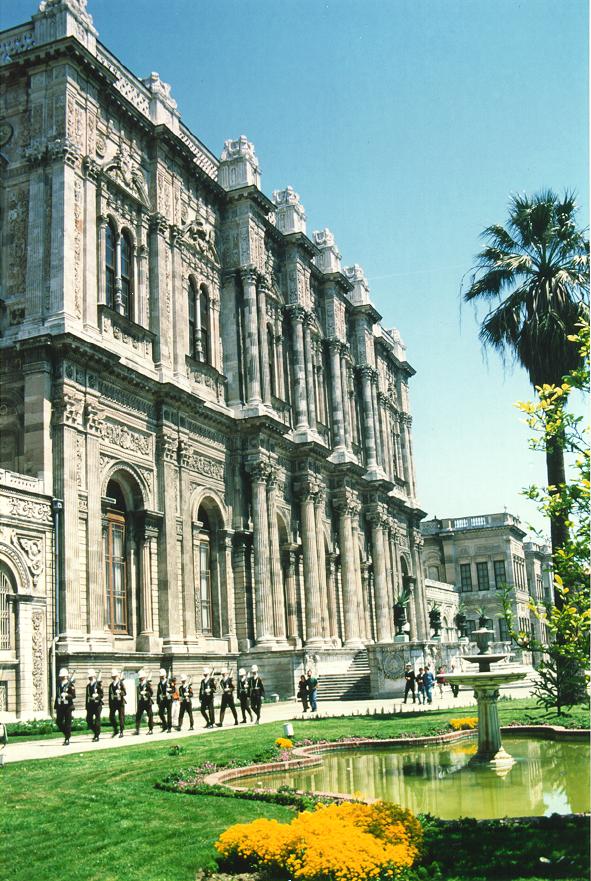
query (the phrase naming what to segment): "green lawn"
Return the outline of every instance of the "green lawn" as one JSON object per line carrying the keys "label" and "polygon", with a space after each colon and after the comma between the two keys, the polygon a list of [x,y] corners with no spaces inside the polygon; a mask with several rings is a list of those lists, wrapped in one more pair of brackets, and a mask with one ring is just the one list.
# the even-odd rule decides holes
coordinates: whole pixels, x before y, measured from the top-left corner
{"label": "green lawn", "polygon": [[[208,761],[223,762],[233,758],[249,761],[268,748],[282,732],[282,723],[270,723],[262,726],[217,731],[198,737],[139,744],[123,748],[71,755],[60,759],[9,764],[1,773],[0,833],[3,842],[2,877],[16,881],[192,881],[197,869],[213,864],[212,842],[226,826],[262,815],[283,819],[291,815],[287,808],[257,802],[173,794],[154,789],[155,782],[174,770]],[[449,718],[473,714],[471,709],[450,711],[435,710],[419,715],[397,715],[390,718],[367,716],[344,719],[312,720],[294,723],[295,739],[334,739],[348,735],[382,737],[434,733],[446,728]],[[564,725],[564,720],[549,719],[529,701],[509,701],[500,703],[501,723],[557,721]],[[581,707],[566,720],[572,725],[587,725],[588,713]],[[183,747],[182,755],[168,755],[173,742]]]}

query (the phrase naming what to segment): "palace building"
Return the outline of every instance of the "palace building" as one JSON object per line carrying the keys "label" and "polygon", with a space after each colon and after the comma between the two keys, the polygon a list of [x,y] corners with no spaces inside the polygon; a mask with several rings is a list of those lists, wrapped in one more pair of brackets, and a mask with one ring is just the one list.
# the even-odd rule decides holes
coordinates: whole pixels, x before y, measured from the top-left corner
{"label": "palace building", "polygon": [[394,643],[394,604],[404,594],[411,642],[430,638],[413,460],[409,382],[414,373],[397,330],[384,328],[359,264],[345,266],[329,228],[307,233],[305,211],[294,188],[264,194],[254,147],[244,136],[226,142],[218,158],[184,125],[169,86],[155,73],[137,78],[100,42],[84,0],[44,0],[31,21],[0,33],[0,181],[2,230],[0,280],[0,710],[25,717],[49,714],[56,666],[67,665],[83,683],[89,666],[106,671],[117,665],[131,679],[141,667],[199,674],[202,664],[259,665],[270,693],[294,694],[294,678],[310,658],[335,677],[362,660],[368,645]]}

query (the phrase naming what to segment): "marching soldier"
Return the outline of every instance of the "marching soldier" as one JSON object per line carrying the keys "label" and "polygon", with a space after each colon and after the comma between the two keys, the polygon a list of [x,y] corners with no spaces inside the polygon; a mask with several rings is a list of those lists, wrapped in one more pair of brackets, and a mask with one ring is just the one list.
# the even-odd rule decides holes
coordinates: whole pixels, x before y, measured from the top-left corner
{"label": "marching soldier", "polygon": [[259,724],[262,704],[265,692],[263,682],[258,673],[258,665],[252,665],[249,680],[249,695],[251,707],[255,714],[256,719],[255,724]]}
{"label": "marching soldier", "polygon": [[56,713],[56,722],[59,729],[64,734],[64,740],[63,745],[68,746],[70,741],[72,722],[72,717],[75,694],[74,680],[70,677],[67,668],[62,668],[59,672],[59,678],[54,706]]}
{"label": "marching soldier", "polygon": [[189,728],[190,731],[194,730],[194,725],[192,704],[193,690],[190,682],[185,674],[181,674],[181,684],[179,688],[180,710],[177,728],[178,732],[182,729],[182,725],[185,713],[188,713],[190,727]]}
{"label": "marching soldier", "polygon": [[98,742],[101,729],[101,716],[103,705],[103,691],[102,682],[96,676],[94,669],[90,669],[88,673],[88,683],[86,687],[85,703],[86,711],[86,720],[88,727],[93,733],[92,742]]}
{"label": "marching soldier", "polygon": [[209,667],[205,667],[203,671],[203,677],[200,686],[199,696],[200,702],[200,711],[206,723],[205,727],[209,729],[213,728],[215,723],[214,704],[214,695],[216,688],[216,684]]}
{"label": "marching soldier", "polygon": [[173,691],[171,683],[167,676],[165,669],[161,668],[159,672],[160,678],[157,688],[157,697],[158,711],[163,732],[171,733],[172,729],[172,697]]}
{"label": "marching soldier", "polygon": [[246,724],[246,713],[248,713],[249,719],[252,723],[252,714],[250,706],[249,691],[249,679],[244,668],[240,668],[238,672],[238,677],[237,692],[240,704],[242,719],[242,724]]}
{"label": "marching soldier", "polygon": [[220,715],[218,727],[222,727],[226,708],[230,709],[234,719],[234,724],[238,726],[238,719],[234,699],[234,685],[232,677],[225,667],[221,672],[220,687],[222,693]]}
{"label": "marching soldier", "polygon": [[153,735],[153,711],[152,707],[153,697],[153,688],[151,683],[144,670],[140,670],[139,674],[139,680],[137,688],[137,708],[135,720],[135,735],[139,735],[141,723],[144,712],[147,714],[148,724],[148,734]]}
{"label": "marching soldier", "polygon": [[120,738],[122,738],[125,724],[125,704],[126,690],[123,682],[117,669],[112,669],[112,680],[109,686],[108,699],[109,697],[110,723],[113,729],[112,737],[116,737],[118,732]]}

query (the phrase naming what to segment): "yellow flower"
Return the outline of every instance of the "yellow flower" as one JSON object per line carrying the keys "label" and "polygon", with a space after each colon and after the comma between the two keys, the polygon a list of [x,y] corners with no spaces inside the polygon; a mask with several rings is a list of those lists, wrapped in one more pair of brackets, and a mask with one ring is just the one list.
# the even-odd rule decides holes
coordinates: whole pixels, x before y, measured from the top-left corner
{"label": "yellow flower", "polygon": [[465,717],[467,718],[455,719],[451,719],[449,723],[452,728],[456,731],[463,730],[472,730],[476,728],[478,723],[478,717]]}

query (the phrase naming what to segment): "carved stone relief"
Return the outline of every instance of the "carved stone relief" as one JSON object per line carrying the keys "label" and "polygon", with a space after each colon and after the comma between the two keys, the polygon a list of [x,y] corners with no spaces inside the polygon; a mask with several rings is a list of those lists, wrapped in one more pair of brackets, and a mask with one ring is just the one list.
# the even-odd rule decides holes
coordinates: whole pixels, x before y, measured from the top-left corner
{"label": "carved stone relief", "polygon": [[32,615],[32,669],[33,691],[33,707],[34,711],[41,711],[45,709],[45,672],[44,668],[45,646],[45,640],[44,613],[41,611],[34,611]]}

